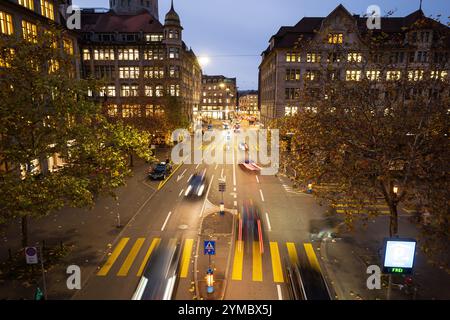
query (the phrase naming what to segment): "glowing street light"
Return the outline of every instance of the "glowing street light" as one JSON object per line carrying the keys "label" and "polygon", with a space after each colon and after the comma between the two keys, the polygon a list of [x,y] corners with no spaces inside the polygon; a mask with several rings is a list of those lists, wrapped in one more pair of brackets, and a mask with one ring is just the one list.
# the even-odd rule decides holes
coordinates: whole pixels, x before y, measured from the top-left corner
{"label": "glowing street light", "polygon": [[210,61],[209,57],[205,56],[202,56],[198,58],[198,61],[201,66],[204,67],[208,65]]}

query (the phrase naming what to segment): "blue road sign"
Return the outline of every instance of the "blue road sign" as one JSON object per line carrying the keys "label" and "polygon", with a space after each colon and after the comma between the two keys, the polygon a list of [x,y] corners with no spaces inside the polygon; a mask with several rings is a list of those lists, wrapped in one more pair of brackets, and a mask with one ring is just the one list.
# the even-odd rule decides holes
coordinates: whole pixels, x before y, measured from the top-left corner
{"label": "blue road sign", "polygon": [[207,255],[215,255],[215,241],[204,241],[204,254]]}

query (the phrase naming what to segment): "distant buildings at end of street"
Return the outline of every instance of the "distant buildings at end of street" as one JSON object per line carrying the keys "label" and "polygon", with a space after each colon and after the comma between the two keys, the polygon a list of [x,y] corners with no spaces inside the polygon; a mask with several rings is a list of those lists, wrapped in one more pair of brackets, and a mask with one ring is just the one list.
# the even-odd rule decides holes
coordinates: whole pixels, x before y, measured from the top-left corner
{"label": "distant buildings at end of street", "polygon": [[201,116],[202,118],[219,119],[225,120],[230,118],[231,114],[235,112],[237,108],[237,91],[236,78],[228,78],[222,75],[203,75],[202,80],[202,95],[199,110],[194,110],[194,116]]}
{"label": "distant buildings at end of street", "polygon": [[258,101],[258,91],[254,90],[247,90],[245,91],[239,91],[238,96],[239,96],[238,103],[238,107],[239,113],[243,114],[259,116]]}

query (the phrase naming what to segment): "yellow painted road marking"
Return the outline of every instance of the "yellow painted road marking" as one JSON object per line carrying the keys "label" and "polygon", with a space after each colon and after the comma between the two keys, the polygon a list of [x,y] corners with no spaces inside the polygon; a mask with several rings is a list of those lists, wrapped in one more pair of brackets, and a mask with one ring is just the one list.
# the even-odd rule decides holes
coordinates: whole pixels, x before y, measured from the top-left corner
{"label": "yellow painted road marking", "polygon": [[310,264],[314,269],[320,272],[320,266],[318,260],[311,243],[304,243],[304,247]]}
{"label": "yellow painted road marking", "polygon": [[243,263],[244,243],[242,240],[237,240],[236,242],[234,258],[233,265],[232,280],[242,280]]}
{"label": "yellow painted road marking", "polygon": [[160,182],[159,187],[158,185],[158,190],[160,190],[170,179],[175,173],[183,164],[184,163],[182,163],[178,165],[168,177],[167,179],[166,177],[166,180]]}
{"label": "yellow painted road marking", "polygon": [[180,278],[186,278],[188,274],[189,264],[191,254],[193,246],[193,239],[186,239],[185,241],[182,258],[182,265],[180,274]]}
{"label": "yellow painted road marking", "polygon": [[124,248],[129,240],[129,238],[122,238],[119,243],[113,251],[109,257],[106,262],[96,275],[100,276],[106,276],[120,254],[121,252]]}
{"label": "yellow painted road marking", "polygon": [[252,280],[255,281],[263,281],[262,268],[262,258],[260,250],[260,245],[259,241],[253,241],[253,269]]}
{"label": "yellow painted road marking", "polygon": [[296,248],[294,243],[290,242],[287,242],[286,244],[291,263],[295,265],[298,264],[298,256]]}
{"label": "yellow painted road marking", "polygon": [[[358,210],[350,209],[344,210],[338,209],[340,210],[336,210],[336,213],[343,214],[347,212],[351,213],[355,213],[369,211],[368,209],[364,209]],[[381,210],[377,210],[378,213],[385,214],[389,214],[390,212],[391,211]]]}
{"label": "yellow painted road marking", "polygon": [[284,282],[283,274],[282,269],[280,256],[277,242],[270,242],[270,248],[272,264],[274,282]]}
{"label": "yellow painted road marking", "polygon": [[155,248],[158,246],[161,240],[160,238],[154,238],[143,260],[138,272],[137,271],[137,276],[142,276],[143,272],[148,260],[150,257]]}
{"label": "yellow painted road marking", "polygon": [[144,242],[146,238],[138,238],[134,244],[131,250],[125,260],[123,264],[117,274],[117,276],[127,276],[128,272],[132,265]]}

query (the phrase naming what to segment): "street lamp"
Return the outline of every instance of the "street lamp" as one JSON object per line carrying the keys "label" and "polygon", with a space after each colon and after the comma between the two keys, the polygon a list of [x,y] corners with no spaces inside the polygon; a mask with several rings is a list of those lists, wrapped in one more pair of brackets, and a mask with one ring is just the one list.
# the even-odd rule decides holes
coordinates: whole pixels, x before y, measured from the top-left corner
{"label": "street lamp", "polygon": [[393,193],[397,195],[398,195],[399,188],[397,187],[399,186],[394,186],[393,189]]}

